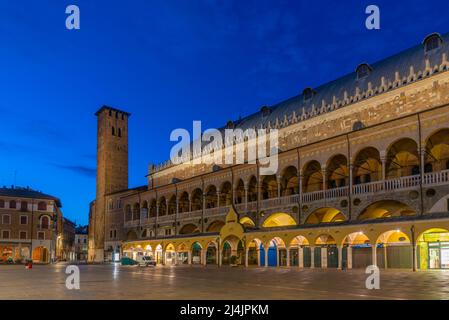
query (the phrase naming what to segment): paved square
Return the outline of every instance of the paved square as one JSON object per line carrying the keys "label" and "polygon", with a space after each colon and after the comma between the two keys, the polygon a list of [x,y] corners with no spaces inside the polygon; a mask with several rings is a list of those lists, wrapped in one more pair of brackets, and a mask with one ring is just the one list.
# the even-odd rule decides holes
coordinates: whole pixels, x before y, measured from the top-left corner
{"label": "paved square", "polygon": [[280,268],[237,268],[209,266],[136,267],[115,265],[80,265],[80,290],[67,290],[65,284],[66,276],[65,272],[66,264],[34,266],[30,271],[21,266],[0,266],[0,299],[173,299],[449,299],[449,271],[418,272],[390,270],[381,270],[380,290],[368,290],[364,287],[367,276],[363,270],[351,270],[347,271],[314,269]]}

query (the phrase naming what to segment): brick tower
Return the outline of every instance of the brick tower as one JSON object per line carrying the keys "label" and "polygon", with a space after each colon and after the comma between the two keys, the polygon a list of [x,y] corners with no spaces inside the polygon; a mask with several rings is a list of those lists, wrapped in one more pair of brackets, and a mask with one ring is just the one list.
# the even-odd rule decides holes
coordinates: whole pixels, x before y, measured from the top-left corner
{"label": "brick tower", "polygon": [[92,221],[93,225],[92,228],[93,233],[89,245],[89,260],[95,262],[104,262],[105,223],[106,206],[105,195],[128,188],[128,121],[129,113],[113,108],[106,106],[102,106],[95,114],[97,117],[97,166],[96,189],[96,198],[94,206]]}

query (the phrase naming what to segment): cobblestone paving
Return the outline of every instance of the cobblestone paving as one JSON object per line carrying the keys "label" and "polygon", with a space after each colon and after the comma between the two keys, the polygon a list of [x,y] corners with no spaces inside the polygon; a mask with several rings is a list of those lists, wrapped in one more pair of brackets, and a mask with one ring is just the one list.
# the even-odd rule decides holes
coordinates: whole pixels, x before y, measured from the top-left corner
{"label": "cobblestone paving", "polygon": [[142,267],[111,265],[80,265],[80,290],[67,290],[65,284],[66,276],[65,271],[66,265],[59,264],[44,266],[35,266],[30,271],[21,266],[0,266],[0,299],[152,299],[316,299],[449,299],[449,271],[435,271],[417,272],[393,270],[381,270],[380,290],[369,290],[364,287],[367,276],[363,270],[351,270],[347,271],[314,269],[280,268],[238,268],[207,266]]}

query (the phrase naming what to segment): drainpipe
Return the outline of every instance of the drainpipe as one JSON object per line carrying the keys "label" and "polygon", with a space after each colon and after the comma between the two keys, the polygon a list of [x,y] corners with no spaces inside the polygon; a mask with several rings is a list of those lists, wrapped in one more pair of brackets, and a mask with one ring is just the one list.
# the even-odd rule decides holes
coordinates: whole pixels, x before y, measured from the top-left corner
{"label": "drainpipe", "polygon": [[421,215],[423,215],[424,214],[423,191],[424,169],[424,156],[425,156],[421,141],[422,141],[422,137],[421,124],[420,114],[419,113],[417,114],[418,118],[418,122],[419,142],[419,146],[420,166],[420,195]]}
{"label": "drainpipe", "polygon": [[352,217],[352,204],[353,174],[353,165],[351,159],[351,152],[350,145],[349,136],[350,135],[346,134],[347,142],[347,160],[349,172],[348,196],[348,220],[350,221]]}

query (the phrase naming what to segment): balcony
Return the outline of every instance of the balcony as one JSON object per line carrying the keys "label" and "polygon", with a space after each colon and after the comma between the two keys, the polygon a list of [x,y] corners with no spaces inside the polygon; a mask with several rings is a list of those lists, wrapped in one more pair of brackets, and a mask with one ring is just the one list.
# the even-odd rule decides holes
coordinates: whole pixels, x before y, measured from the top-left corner
{"label": "balcony", "polygon": [[[264,210],[297,205],[301,203],[309,203],[333,200],[348,197],[350,189],[348,186],[341,187],[304,193],[300,196],[299,194],[261,200],[259,204],[260,206],[259,210]],[[352,186],[351,195],[372,195],[397,191],[405,191],[419,188],[421,183],[421,175],[408,176],[390,179],[359,184]],[[449,184],[449,169],[444,171],[425,173],[423,176],[423,186],[426,187],[444,185]],[[140,225],[145,225],[163,222],[175,221],[177,214],[172,214],[152,218],[125,222],[125,227],[134,227]],[[230,206],[222,206],[214,208],[205,209],[204,217],[225,215],[229,210]],[[177,220],[198,219],[203,216],[203,210],[195,210],[195,211],[179,213]],[[256,200],[251,202],[235,204],[237,211],[242,212],[256,211],[258,203]]]}

